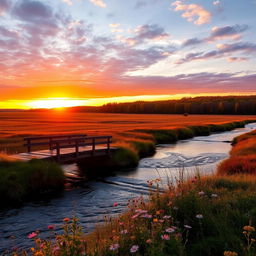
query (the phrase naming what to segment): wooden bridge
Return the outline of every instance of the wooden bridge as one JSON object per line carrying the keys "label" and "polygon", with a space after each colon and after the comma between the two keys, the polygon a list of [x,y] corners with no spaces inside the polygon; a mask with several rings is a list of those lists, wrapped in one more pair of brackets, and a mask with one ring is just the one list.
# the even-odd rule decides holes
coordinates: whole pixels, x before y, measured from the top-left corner
{"label": "wooden bridge", "polygon": [[[11,156],[18,160],[27,161],[33,159],[50,160],[54,160],[60,163],[73,162],[83,159],[88,158],[92,158],[96,156],[106,156],[110,155],[114,148],[111,148],[112,136],[88,136],[85,134],[70,134],[66,135],[42,136],[34,137],[30,137],[24,138],[25,143],[24,145],[27,149],[27,153],[21,153]],[[41,149],[45,147],[48,149]],[[34,151],[32,150],[34,147]]]}

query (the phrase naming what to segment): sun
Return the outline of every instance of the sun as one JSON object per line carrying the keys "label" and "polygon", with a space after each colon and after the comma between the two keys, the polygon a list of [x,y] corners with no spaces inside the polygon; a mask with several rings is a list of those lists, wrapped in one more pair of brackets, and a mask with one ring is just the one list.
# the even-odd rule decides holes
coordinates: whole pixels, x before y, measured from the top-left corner
{"label": "sun", "polygon": [[73,99],[67,98],[48,98],[50,99],[46,99],[34,100],[28,103],[28,107],[35,109],[45,108],[46,109],[60,109],[68,107],[80,106],[85,105],[85,104],[84,100]]}

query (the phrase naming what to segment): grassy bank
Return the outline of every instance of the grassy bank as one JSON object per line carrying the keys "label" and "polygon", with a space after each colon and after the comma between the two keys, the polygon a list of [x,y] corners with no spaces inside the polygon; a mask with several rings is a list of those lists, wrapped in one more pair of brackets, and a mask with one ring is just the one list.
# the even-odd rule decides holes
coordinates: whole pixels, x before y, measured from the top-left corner
{"label": "grassy bank", "polygon": [[[173,255],[180,256],[199,256],[203,255],[216,256],[222,255],[227,256],[251,256],[256,255],[256,234],[255,230],[256,224],[256,176],[251,173],[239,171],[234,167],[233,171],[224,171],[225,162],[219,166],[218,175],[207,177],[201,177],[197,175],[189,181],[180,180],[177,186],[170,185],[168,190],[163,194],[159,193],[160,180],[149,181],[149,190],[150,194],[149,201],[145,202],[142,197],[130,200],[128,206],[128,211],[116,218],[110,220],[104,225],[97,227],[94,232],[88,235],[84,234],[76,219],[71,220],[67,218],[63,220],[63,227],[64,231],[62,235],[53,235],[52,240],[41,240],[37,232],[30,233],[29,237],[35,240],[36,245],[32,250],[32,255],[66,255],[107,256],[115,255],[124,256],[128,255],[161,256]],[[235,138],[229,161],[238,157],[246,157],[253,156],[256,146],[256,131]],[[152,188],[157,187],[156,193]],[[55,228],[51,225],[50,230]]]}
{"label": "grassy bank", "polygon": [[52,162],[43,162],[39,160],[33,160],[26,162],[10,161],[7,156],[0,155],[0,199],[1,203],[0,208],[2,208],[13,205],[17,205],[21,203],[26,200],[35,199],[43,195],[55,192],[63,188],[64,184],[64,174],[61,168],[56,164]]}
{"label": "grassy bank", "polygon": [[233,147],[230,153],[230,158],[222,162],[218,169],[218,173],[221,174],[225,175],[236,174],[251,174],[255,175],[256,173],[256,132],[255,130],[251,132],[237,137],[236,137],[233,142]]}
{"label": "grassy bank", "polygon": [[211,134],[215,132],[222,132],[244,127],[248,123],[256,122],[256,120],[247,120],[241,121],[219,124],[211,124],[194,126],[181,127],[170,129],[158,129],[150,130],[152,129],[138,130],[132,131],[128,133],[121,134],[121,136],[115,145],[119,148],[114,156],[114,161],[117,166],[124,167],[132,167],[137,165],[139,161],[142,157],[151,156],[155,151],[157,144],[174,143],[180,140],[187,139],[197,136],[206,136]]}

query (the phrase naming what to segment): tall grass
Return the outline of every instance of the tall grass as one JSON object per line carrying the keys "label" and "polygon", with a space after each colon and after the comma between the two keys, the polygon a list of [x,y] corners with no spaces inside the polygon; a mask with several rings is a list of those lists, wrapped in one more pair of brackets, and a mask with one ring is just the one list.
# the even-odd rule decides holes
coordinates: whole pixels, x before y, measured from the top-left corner
{"label": "tall grass", "polygon": [[218,173],[222,175],[243,174],[256,174],[256,131],[253,131],[237,137],[233,140],[233,147],[230,153],[230,158],[229,158],[221,163],[218,168]]}
{"label": "tall grass", "polygon": [[5,206],[15,205],[19,204],[25,200],[30,199],[36,198],[46,193],[57,191],[63,188],[64,184],[64,174],[62,170],[56,163],[37,160],[32,160],[28,162],[10,161],[7,159],[0,158],[0,199],[1,203],[0,208],[7,207]]}

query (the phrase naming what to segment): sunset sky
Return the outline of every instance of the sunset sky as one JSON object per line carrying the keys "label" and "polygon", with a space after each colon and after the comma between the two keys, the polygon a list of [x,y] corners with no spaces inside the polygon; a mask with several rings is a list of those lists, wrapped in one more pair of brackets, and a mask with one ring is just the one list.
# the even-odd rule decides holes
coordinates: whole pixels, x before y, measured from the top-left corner
{"label": "sunset sky", "polygon": [[[0,0],[0,108],[26,108],[83,105],[97,105],[113,101],[158,100],[192,95],[231,94],[256,94],[256,0],[183,0],[179,1],[165,0]],[[50,99],[51,105],[45,102]]]}

